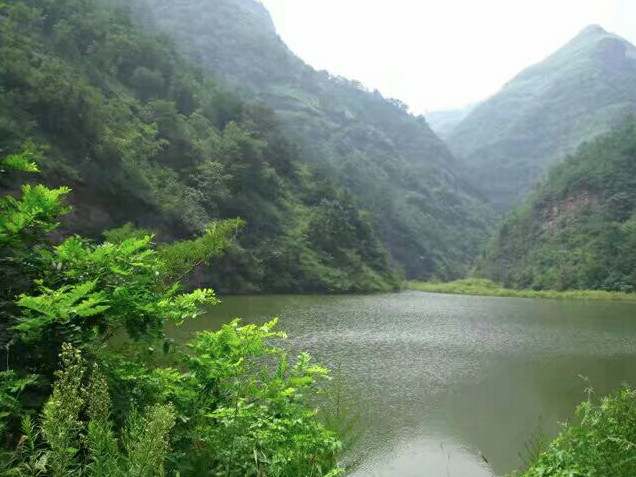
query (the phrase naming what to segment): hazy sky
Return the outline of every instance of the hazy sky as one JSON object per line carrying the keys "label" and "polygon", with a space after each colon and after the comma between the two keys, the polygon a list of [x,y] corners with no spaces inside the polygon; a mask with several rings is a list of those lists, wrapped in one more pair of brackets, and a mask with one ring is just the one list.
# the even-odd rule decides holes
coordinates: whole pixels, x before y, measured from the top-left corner
{"label": "hazy sky", "polygon": [[523,68],[542,59],[590,24],[598,24],[636,43],[636,0],[262,0],[272,14],[280,35],[293,51],[314,67],[360,81],[370,88],[378,88],[384,95],[404,100],[416,113],[463,106],[491,95]]}

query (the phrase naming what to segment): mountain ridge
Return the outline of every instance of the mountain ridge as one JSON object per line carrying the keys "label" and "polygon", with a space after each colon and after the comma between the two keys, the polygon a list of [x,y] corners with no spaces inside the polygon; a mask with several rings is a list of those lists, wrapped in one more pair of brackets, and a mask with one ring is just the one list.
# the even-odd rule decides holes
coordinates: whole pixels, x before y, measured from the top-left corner
{"label": "mountain ridge", "polygon": [[549,165],[574,152],[580,144],[608,131],[636,110],[636,48],[626,40],[595,25],[590,25],[548,57],[520,72],[497,93],[482,103],[457,126],[446,139],[450,149],[461,159],[477,178],[486,196],[504,211],[521,202]]}
{"label": "mountain ridge", "polygon": [[494,222],[494,213],[475,190],[460,164],[445,144],[430,128],[424,118],[411,115],[401,101],[384,98],[378,91],[369,91],[360,83],[315,70],[293,54],[273,29],[242,29],[249,20],[241,17],[256,14],[239,6],[256,4],[251,0],[215,0],[211,2],[193,1],[137,0],[131,4],[138,11],[152,12],[150,25],[172,38],[183,53],[195,59],[204,69],[213,73],[234,91],[256,101],[263,101],[275,110],[291,140],[307,153],[315,166],[329,170],[333,179],[350,191],[361,208],[369,210],[376,219],[379,232],[394,261],[404,268],[408,277],[429,278],[452,278],[464,274]]}
{"label": "mountain ridge", "polygon": [[[304,291],[344,292],[389,290],[397,287],[399,279],[367,213],[360,211],[344,188],[333,185],[324,174],[303,164],[301,151],[284,137],[277,119],[270,108],[240,99],[180,55],[170,41],[139,28],[125,10],[104,0],[12,0],[0,9],[0,149],[3,154],[23,151],[26,143],[43,172],[40,179],[50,186],[70,185],[73,212],[63,223],[58,234],[81,234],[97,241],[105,229],[122,227],[128,234],[135,225],[155,234],[160,242],[199,237],[217,220],[242,218],[246,223],[224,256],[215,260],[214,266],[201,266],[194,280],[221,292]],[[12,192],[18,185],[1,182],[0,187]]]}

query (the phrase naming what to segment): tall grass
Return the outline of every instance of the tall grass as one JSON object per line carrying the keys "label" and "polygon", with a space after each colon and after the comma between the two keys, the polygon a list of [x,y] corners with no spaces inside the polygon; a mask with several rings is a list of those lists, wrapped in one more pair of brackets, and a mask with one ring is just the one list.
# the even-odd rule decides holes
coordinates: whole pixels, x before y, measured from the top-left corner
{"label": "tall grass", "polygon": [[405,283],[404,288],[408,289],[433,293],[439,293],[486,296],[555,299],[576,299],[613,301],[636,302],[636,293],[630,293],[596,290],[569,290],[565,291],[547,290],[521,290],[504,288],[491,280],[475,278],[468,278],[450,282],[427,282],[409,281]]}

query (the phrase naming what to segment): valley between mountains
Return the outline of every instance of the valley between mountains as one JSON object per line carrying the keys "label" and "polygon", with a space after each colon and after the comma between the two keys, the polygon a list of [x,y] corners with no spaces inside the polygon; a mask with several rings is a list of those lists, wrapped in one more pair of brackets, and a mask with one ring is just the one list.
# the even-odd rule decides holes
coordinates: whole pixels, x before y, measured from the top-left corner
{"label": "valley between mountains", "polygon": [[[288,47],[263,2],[251,0],[0,0],[0,381],[0,475],[301,477],[432,475],[555,477],[592,475],[624,477],[636,475],[636,391],[620,384],[634,382],[636,263],[636,46],[599,25],[590,25],[538,63],[527,66],[491,96],[456,110],[414,114],[406,103],[356,81],[311,66]],[[591,387],[608,396],[599,403]]]}

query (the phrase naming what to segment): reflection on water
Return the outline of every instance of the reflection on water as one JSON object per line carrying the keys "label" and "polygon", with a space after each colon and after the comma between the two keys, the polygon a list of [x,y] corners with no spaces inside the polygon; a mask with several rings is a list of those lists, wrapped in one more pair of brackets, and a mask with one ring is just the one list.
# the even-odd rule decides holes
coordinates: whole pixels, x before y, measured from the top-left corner
{"label": "reflection on water", "polygon": [[610,392],[625,382],[636,383],[636,307],[632,304],[472,297],[406,292],[397,294],[366,296],[282,296],[228,297],[208,315],[173,331],[182,340],[198,329],[217,329],[221,323],[238,316],[252,322],[280,316],[280,327],[290,333],[290,346],[295,350],[308,349],[319,362],[333,368],[340,366],[348,391],[362,415],[362,436],[357,449],[364,458],[354,476],[449,477],[504,475],[520,465],[519,453],[541,420],[544,431],[552,435],[558,431],[557,422],[573,418],[573,407],[584,398],[585,375],[599,394]]}

